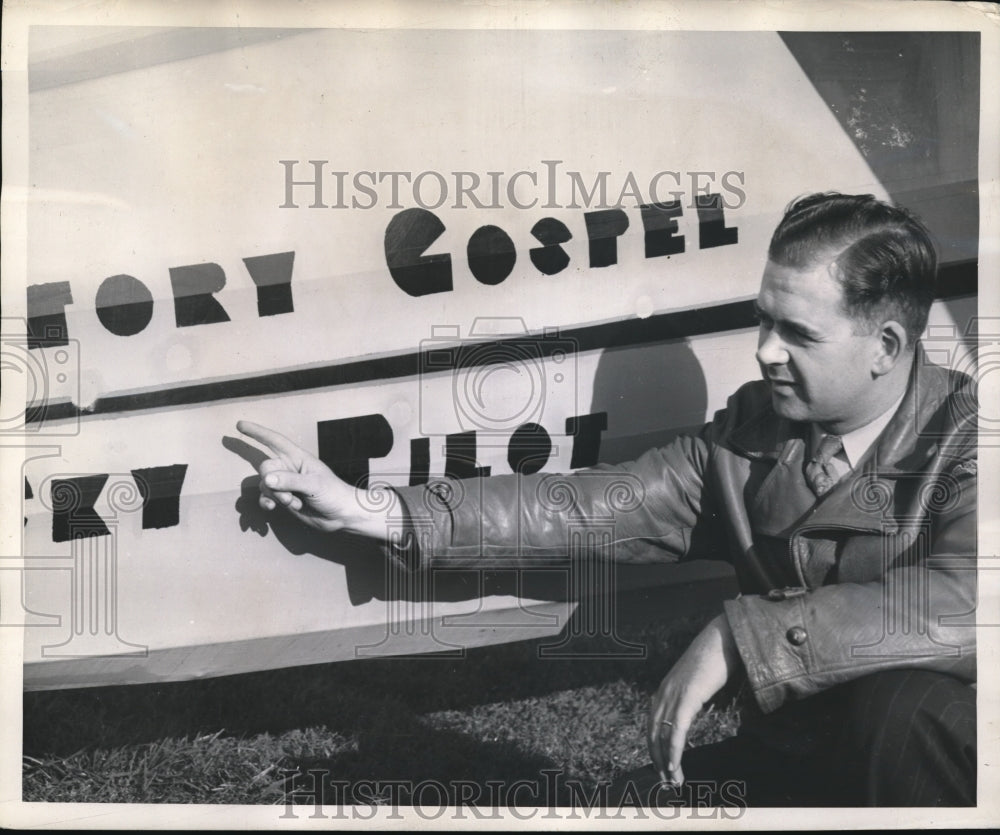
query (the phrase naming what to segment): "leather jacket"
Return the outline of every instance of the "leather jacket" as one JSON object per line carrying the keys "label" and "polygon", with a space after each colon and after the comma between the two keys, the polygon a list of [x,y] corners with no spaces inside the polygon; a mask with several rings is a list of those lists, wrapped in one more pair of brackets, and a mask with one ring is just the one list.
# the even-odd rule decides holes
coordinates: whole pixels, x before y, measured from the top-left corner
{"label": "leather jacket", "polygon": [[781,502],[769,503],[769,493],[800,465],[808,426],[777,417],[766,382],[744,384],[698,434],[682,437],[622,465],[603,465],[569,474],[512,475],[462,481],[446,480],[396,490],[420,545],[409,554],[418,566],[482,567],[546,565],[598,543],[618,561],[643,562],[706,558],[727,559],[736,569],[742,595],[725,603],[725,611],[756,699],[764,711],[863,675],[890,668],[917,667],[946,672],[970,681],[975,679],[977,404],[969,377],[931,364],[918,346],[908,389],[895,415],[858,465],[803,515],[785,519]]}

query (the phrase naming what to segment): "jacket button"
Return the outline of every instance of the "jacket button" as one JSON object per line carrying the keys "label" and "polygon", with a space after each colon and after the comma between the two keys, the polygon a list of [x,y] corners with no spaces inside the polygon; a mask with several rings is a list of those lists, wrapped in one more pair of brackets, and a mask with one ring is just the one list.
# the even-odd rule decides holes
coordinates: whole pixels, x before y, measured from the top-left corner
{"label": "jacket button", "polygon": [[786,588],[772,589],[767,592],[766,596],[768,600],[777,602],[786,600],[806,594],[806,589],[802,587],[784,587]]}
{"label": "jacket button", "polygon": [[808,638],[808,635],[805,629],[799,626],[794,626],[789,629],[786,634],[787,641],[796,646],[800,646],[806,642]]}

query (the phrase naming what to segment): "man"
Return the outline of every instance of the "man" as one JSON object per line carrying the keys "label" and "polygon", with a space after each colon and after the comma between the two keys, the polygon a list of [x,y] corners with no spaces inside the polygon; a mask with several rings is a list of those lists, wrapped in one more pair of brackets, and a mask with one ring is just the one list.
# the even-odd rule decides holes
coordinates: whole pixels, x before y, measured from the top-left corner
{"label": "man", "polygon": [[[396,490],[412,528],[429,534],[401,554],[414,567],[441,562],[487,566],[490,556],[516,551],[534,558],[567,554],[569,509],[578,516],[614,518],[615,559],[641,561],[721,556],[733,562],[743,593],[708,624],[666,676],[652,700],[646,736],[654,768],[627,783],[640,802],[658,802],[659,783],[679,785],[688,780],[739,781],[751,805],[954,805],[975,803],[975,678],[976,408],[971,380],[928,363],[918,344],[934,295],[936,260],[928,232],[911,214],[865,195],[815,194],[792,203],[773,235],[756,305],[760,321],[757,356],[764,379],[741,387],[702,432],[650,451],[634,462],[568,475],[505,476],[484,480],[480,489],[450,489],[447,481]],[[271,511],[280,505],[312,527],[385,537],[387,512],[369,510],[322,463],[273,431],[242,421],[238,427],[275,454],[261,466],[261,506]],[[725,684],[744,678],[759,707],[732,740],[684,752],[687,734],[695,715]],[[616,504],[599,475],[631,480],[641,500]],[[569,502],[548,501],[555,479],[570,496]]]}

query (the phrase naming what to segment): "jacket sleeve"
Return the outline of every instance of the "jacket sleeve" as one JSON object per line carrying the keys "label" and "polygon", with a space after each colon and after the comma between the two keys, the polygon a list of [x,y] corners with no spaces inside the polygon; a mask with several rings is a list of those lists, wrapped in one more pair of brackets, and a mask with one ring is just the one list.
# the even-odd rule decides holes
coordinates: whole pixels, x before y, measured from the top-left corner
{"label": "jacket sleeve", "polygon": [[725,603],[725,610],[756,699],[763,710],[770,711],[790,701],[867,674],[894,668],[921,668],[948,673],[969,681],[975,680],[976,540],[976,461],[973,456],[952,467],[946,482],[954,495],[929,490],[925,495],[944,499],[928,510],[920,527],[908,529],[912,544],[903,550],[879,579],[869,582],[826,585],[811,590],[786,589],[759,596],[745,596]]}
{"label": "jacket sleeve", "polygon": [[712,429],[710,424],[699,435],[683,436],[662,448],[652,449],[631,463],[599,466],[569,474],[510,475],[468,480],[440,479],[423,486],[395,488],[417,545],[406,550],[409,569],[441,564],[453,567],[527,567],[567,559],[580,549],[601,547],[612,559],[629,562],[675,561],[688,553],[696,526],[705,520],[704,476]]}

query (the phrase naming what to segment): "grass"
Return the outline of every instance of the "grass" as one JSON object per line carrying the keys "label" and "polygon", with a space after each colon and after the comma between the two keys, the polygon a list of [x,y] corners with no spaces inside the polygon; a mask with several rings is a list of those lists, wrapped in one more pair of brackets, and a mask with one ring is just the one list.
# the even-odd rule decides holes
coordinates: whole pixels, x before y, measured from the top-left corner
{"label": "grass", "polygon": [[[318,772],[328,781],[404,780],[416,784],[434,779],[447,787],[449,804],[480,789],[485,803],[490,787],[526,779],[543,785],[546,770],[560,769],[562,780],[552,801],[566,802],[565,779],[589,789],[648,762],[643,734],[648,701],[663,675],[712,613],[698,616],[621,627],[620,636],[647,645],[647,659],[554,660],[538,658],[539,640],[475,649],[459,660],[428,657],[338,663],[179,683],[29,693],[24,696],[24,801],[273,804],[313,801],[307,790]],[[698,745],[730,736],[738,728],[740,704],[728,693],[699,716],[688,743]],[[389,796],[368,794],[354,801],[386,802]],[[594,639],[589,649],[609,648],[608,639]],[[398,801],[410,802],[404,790]]]}

